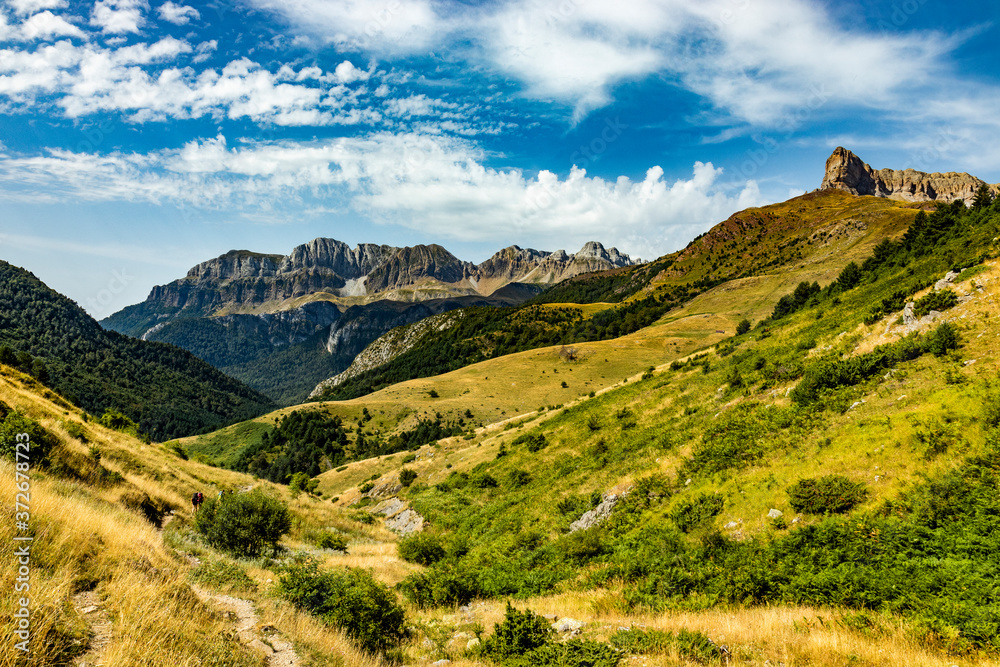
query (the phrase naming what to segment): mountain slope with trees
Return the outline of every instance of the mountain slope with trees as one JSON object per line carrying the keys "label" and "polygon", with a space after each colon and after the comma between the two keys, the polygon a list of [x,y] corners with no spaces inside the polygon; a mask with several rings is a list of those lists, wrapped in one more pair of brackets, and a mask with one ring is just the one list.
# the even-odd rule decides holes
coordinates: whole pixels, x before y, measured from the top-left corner
{"label": "mountain slope with trees", "polygon": [[47,287],[31,273],[5,262],[0,262],[0,362],[20,368],[85,410],[98,416],[110,409],[120,412],[139,424],[141,430],[157,440],[213,430],[230,423],[254,417],[275,407],[272,401],[219,371],[187,351],[168,344],[143,341],[105,330],[75,303]]}

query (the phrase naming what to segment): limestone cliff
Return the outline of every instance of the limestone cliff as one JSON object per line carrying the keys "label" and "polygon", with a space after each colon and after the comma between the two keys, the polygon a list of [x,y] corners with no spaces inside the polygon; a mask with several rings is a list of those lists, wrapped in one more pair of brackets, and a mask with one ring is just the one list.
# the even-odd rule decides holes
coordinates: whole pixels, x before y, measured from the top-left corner
{"label": "limestone cliff", "polygon": [[[875,170],[850,151],[838,146],[827,161],[825,174],[820,189],[840,189],[856,195],[869,195],[903,201],[917,202],[938,200],[948,202],[960,199],[969,204],[984,181],[965,173],[926,173],[910,169],[901,170],[887,169]],[[991,189],[996,193],[1000,187],[992,184]]]}
{"label": "limestone cliff", "polygon": [[593,241],[573,255],[561,250],[552,253],[510,246],[479,265],[460,260],[440,245],[423,245],[401,248],[363,243],[354,248],[334,239],[319,238],[295,248],[286,256],[235,250],[191,268],[183,279],[153,288],[146,301],[118,312],[101,323],[107,328],[138,337],[155,327],[177,319],[274,312],[298,307],[305,301],[320,299],[333,301],[344,307],[385,299],[410,302],[466,296],[489,296],[511,284],[549,285],[588,272],[618,268],[638,263],[614,248],[609,249]]}

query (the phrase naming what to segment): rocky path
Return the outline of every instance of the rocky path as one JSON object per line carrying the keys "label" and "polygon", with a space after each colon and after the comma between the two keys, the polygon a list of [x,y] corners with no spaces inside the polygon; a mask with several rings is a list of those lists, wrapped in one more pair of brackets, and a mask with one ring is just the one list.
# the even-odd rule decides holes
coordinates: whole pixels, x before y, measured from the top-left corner
{"label": "rocky path", "polygon": [[301,663],[291,643],[284,640],[274,627],[266,624],[261,624],[251,601],[212,592],[193,584],[192,589],[201,601],[212,608],[219,610],[234,620],[240,640],[249,647],[267,658],[269,667],[301,667]]}
{"label": "rocky path", "polygon": [[[243,643],[266,658],[270,667],[301,667],[302,663],[293,646],[271,625],[261,624],[252,601],[210,591],[193,583],[190,588],[204,604],[221,612],[234,622],[238,636]],[[201,560],[189,554],[180,554],[193,566],[199,565]],[[165,517],[161,531],[174,518],[172,514]]]}
{"label": "rocky path", "polygon": [[72,603],[77,612],[85,618],[92,634],[88,649],[86,653],[73,660],[73,667],[97,667],[105,664],[103,659],[106,648],[110,644],[112,627],[109,615],[103,606],[103,602],[94,591],[86,591],[73,596]]}

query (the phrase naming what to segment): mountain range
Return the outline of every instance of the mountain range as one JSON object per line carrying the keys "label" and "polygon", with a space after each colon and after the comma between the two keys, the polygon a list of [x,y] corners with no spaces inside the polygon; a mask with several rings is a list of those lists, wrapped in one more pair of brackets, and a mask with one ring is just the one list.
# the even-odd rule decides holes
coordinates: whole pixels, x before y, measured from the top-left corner
{"label": "mountain range", "polygon": [[343,371],[369,343],[393,328],[454,309],[475,306],[511,306],[526,301],[548,286],[589,272],[633,266],[638,262],[616,250],[591,241],[574,254],[508,247],[478,265],[462,261],[437,244],[401,248],[363,243],[353,248],[338,240],[319,238],[295,248],[289,255],[271,255],[235,250],[191,268],[185,278],[152,289],[146,301],[126,308],[101,321],[105,328],[148,340],[172,343],[189,351],[285,405],[302,401],[319,382]]}

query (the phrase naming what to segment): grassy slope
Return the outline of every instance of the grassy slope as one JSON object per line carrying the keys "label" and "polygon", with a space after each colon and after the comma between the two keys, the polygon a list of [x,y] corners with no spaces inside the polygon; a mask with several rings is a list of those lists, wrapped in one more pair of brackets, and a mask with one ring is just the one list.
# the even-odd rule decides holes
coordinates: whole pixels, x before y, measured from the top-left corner
{"label": "grassy slope", "polygon": [[[320,526],[334,526],[349,535],[352,556],[321,556],[339,563],[374,568],[385,580],[399,579],[413,568],[385,550],[394,551],[393,536],[381,528],[361,525],[317,498],[290,498],[286,487],[268,485],[244,475],[181,459],[162,446],[145,444],[132,437],[83,420],[82,414],[26,375],[0,365],[0,401],[22,411],[55,435],[59,443],[51,457],[78,471],[90,469],[90,448],[101,451],[101,466],[124,476],[123,482],[107,486],[95,485],[91,479],[66,478],[33,464],[31,475],[31,524],[35,535],[31,565],[32,653],[28,662],[14,656],[11,618],[16,596],[0,596],[0,636],[4,641],[0,665],[60,665],[86,651],[88,637],[87,618],[70,602],[75,593],[93,588],[112,619],[112,638],[102,663],[122,667],[210,664],[219,667],[265,667],[262,659],[239,643],[225,620],[198,601],[188,587],[189,565],[167,543],[207,561],[232,561],[195,540],[190,531],[190,495],[197,489],[211,497],[219,489],[235,489],[262,483],[288,503],[299,518],[286,545],[303,549],[306,532]],[[271,623],[296,643],[301,655],[312,656],[310,664],[376,667],[383,663],[360,653],[340,634],[264,594],[275,572],[240,563],[257,582],[260,593],[239,593],[257,601],[262,621]],[[163,538],[148,520],[123,506],[122,496],[142,493],[177,514]],[[14,467],[7,459],[0,459],[0,493],[14,500]],[[0,584],[13,591],[16,563],[6,546],[0,566]],[[14,524],[11,516],[0,528],[0,537],[5,545],[13,544]],[[68,434],[65,427],[71,423],[84,431],[86,444]]]}
{"label": "grassy slope", "polygon": [[[411,427],[419,417],[439,412],[447,419],[457,418],[470,409],[477,424],[484,425],[573,400],[590,392],[607,388],[650,367],[658,367],[731,335],[742,318],[757,321],[770,313],[776,301],[803,280],[830,283],[848,262],[863,259],[881,239],[899,237],[917,211],[910,205],[869,197],[853,197],[834,190],[800,197],[784,203],[737,214],[676,255],[674,267],[660,274],[640,297],[667,285],[739,273],[732,267],[711,268],[733,243],[734,229],[764,227],[768,234],[766,242],[747,245],[739,266],[758,266],[791,254],[777,250],[794,238],[815,239],[798,245],[809,249],[791,265],[769,266],[767,274],[734,279],[700,295],[686,305],[671,312],[654,325],[630,335],[611,340],[572,345],[582,352],[582,361],[570,364],[559,358],[560,347],[541,348],[479,363],[440,376],[403,382],[358,399],[280,410],[252,421],[265,425],[293,409],[321,409],[355,423],[366,406],[375,417],[369,428],[386,434]],[[239,450],[260,436],[263,428],[236,425],[205,435],[184,439],[184,446],[225,466],[235,460]],[[581,307],[587,317],[607,308],[610,304],[546,304]],[[436,400],[428,396],[432,388],[441,396]]]}

